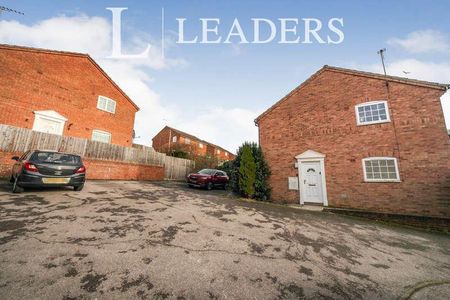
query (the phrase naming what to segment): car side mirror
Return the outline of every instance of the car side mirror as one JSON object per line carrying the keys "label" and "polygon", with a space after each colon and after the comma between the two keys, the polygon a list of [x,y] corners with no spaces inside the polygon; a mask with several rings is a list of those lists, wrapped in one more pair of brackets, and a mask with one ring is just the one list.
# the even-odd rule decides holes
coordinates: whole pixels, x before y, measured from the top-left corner
{"label": "car side mirror", "polygon": [[19,156],[14,156],[10,159],[17,161],[19,161]]}

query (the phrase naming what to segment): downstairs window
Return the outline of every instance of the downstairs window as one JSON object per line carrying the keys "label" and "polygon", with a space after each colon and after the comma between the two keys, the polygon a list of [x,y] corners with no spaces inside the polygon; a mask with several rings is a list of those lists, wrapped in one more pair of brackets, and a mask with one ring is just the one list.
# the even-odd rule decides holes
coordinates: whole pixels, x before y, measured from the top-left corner
{"label": "downstairs window", "polygon": [[399,173],[398,168],[397,159],[392,157],[371,157],[369,158],[364,158],[363,160],[364,180],[367,182],[396,182],[400,181]]}

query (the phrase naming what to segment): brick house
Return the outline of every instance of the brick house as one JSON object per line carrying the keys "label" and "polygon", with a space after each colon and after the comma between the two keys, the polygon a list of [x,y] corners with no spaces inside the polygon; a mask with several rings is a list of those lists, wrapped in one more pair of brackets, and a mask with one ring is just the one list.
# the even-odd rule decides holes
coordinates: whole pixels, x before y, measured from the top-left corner
{"label": "brick house", "polygon": [[6,45],[0,45],[0,123],[55,134],[95,140],[125,146],[132,146],[135,113],[140,109],[99,66],[89,55],[84,54]]}
{"label": "brick house", "polygon": [[259,141],[272,171],[270,182],[273,192],[273,200],[295,203],[318,203],[326,206],[357,209],[368,211],[413,215],[450,217],[450,145],[440,99],[450,85],[440,84],[333,67],[325,66],[258,117],[255,122],[259,129]]}
{"label": "brick house", "polygon": [[201,139],[195,136],[173,128],[166,126],[152,138],[152,146],[156,151],[169,154],[177,150],[186,152],[189,156],[204,156],[215,157],[220,161],[226,161],[235,159],[235,155],[223,148]]}

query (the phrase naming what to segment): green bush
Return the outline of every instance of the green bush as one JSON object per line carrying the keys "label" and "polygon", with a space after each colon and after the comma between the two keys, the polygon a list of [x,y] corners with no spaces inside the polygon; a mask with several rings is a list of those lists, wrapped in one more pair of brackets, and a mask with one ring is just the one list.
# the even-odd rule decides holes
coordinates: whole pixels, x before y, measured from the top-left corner
{"label": "green bush", "polygon": [[243,196],[251,198],[254,196],[255,190],[256,165],[253,155],[252,150],[248,145],[244,145],[242,151],[240,159],[240,163],[238,175],[238,179],[239,191]]}
{"label": "green bush", "polygon": [[180,150],[173,150],[171,156],[179,158],[182,158],[187,159],[189,156],[187,152]]}
{"label": "green bush", "polygon": [[256,199],[265,201],[270,199],[270,195],[271,191],[270,187],[268,183],[268,180],[271,174],[269,166],[264,157],[261,147],[257,146],[256,143],[252,143],[252,149],[253,155],[256,165],[255,195],[254,196]]}
{"label": "green bush", "polygon": [[268,183],[268,180],[271,174],[270,169],[265,159],[261,148],[255,143],[246,142],[241,146],[239,148],[235,160],[226,162],[221,166],[219,168],[227,173],[230,178],[229,186],[234,192],[246,197],[249,196],[242,192],[240,182],[240,169],[244,148],[249,148],[255,164],[255,168],[253,190],[254,191],[252,197],[258,200],[266,201],[270,199],[271,190]]}
{"label": "green bush", "polygon": [[212,157],[208,155],[197,155],[195,156],[191,156],[189,159],[193,160],[195,163],[195,171],[198,171],[202,169],[216,169],[219,163],[218,159],[216,157]]}

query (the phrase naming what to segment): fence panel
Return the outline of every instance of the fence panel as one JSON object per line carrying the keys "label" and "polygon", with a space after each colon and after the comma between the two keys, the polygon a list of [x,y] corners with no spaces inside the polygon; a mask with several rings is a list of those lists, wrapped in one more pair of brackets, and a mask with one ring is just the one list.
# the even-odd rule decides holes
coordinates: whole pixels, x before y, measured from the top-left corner
{"label": "fence panel", "polygon": [[183,180],[187,174],[193,170],[195,166],[195,162],[190,160],[180,158],[170,157],[163,153],[156,152],[153,148],[141,145],[133,145],[133,147],[127,147],[98,142],[90,140],[79,138],[63,136],[38,132],[23,128],[0,124],[0,150],[7,152],[23,152],[34,149],[58,151],[80,155],[85,158],[127,162],[139,164],[165,166],[165,179]]}

